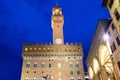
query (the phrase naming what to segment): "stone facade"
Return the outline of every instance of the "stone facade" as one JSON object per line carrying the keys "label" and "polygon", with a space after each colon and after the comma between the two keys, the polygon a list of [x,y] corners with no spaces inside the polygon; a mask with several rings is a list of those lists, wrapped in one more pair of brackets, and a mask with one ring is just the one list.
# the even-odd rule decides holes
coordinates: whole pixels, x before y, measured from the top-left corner
{"label": "stone facade", "polygon": [[[119,47],[120,42],[120,38],[115,27],[114,28],[112,19],[108,19],[110,20],[100,20],[97,27],[96,32],[93,39],[90,50],[89,49],[89,53],[86,61],[88,67],[89,75],[89,76],[91,80],[108,80],[106,79],[115,80],[119,80],[119,71],[118,64],[115,65],[116,61],[113,61],[118,57],[120,56],[115,57],[113,56],[117,54],[117,50],[118,52],[120,51]],[[104,39],[104,35],[108,34],[106,35],[108,35],[108,39],[106,40]]]}
{"label": "stone facade", "polygon": [[113,21],[113,25],[114,24],[119,35],[120,35],[120,0],[103,0],[103,2],[102,6],[105,7],[106,6],[110,14]]}
{"label": "stone facade", "polygon": [[53,8],[52,20],[53,38],[53,43],[24,43],[23,48],[22,54],[23,60],[22,72],[21,76],[21,80],[83,80],[85,79],[83,65],[83,54],[82,45],[77,43],[76,44],[70,43],[70,44],[68,43],[64,44],[63,30],[62,29],[64,21],[62,20],[64,20],[61,9],[61,8],[57,6]]}

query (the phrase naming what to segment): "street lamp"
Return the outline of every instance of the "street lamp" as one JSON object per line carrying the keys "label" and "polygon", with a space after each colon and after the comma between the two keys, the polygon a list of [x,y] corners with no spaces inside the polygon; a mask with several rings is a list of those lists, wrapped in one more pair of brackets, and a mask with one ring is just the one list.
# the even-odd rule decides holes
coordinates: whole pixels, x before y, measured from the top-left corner
{"label": "street lamp", "polygon": [[109,35],[108,34],[104,34],[103,38],[106,42],[109,38]]}

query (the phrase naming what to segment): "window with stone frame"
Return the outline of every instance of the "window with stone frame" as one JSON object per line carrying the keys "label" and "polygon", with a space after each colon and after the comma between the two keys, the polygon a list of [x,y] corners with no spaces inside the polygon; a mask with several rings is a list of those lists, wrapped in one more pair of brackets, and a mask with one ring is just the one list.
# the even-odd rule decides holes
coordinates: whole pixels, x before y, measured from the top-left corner
{"label": "window with stone frame", "polygon": [[73,75],[74,75],[73,71],[70,71],[70,74]]}
{"label": "window with stone frame", "polygon": [[116,39],[116,41],[119,47],[120,43],[120,40],[117,36]]}
{"label": "window with stone frame", "polygon": [[80,65],[77,61],[76,66],[76,68],[79,68]]}
{"label": "window with stone frame", "polygon": [[34,63],[34,66],[32,67],[37,68],[37,63]]}
{"label": "window with stone frame", "polygon": [[112,45],[111,46],[111,50],[113,54],[114,52],[116,49],[116,48],[114,41]]}
{"label": "window with stone frame", "polygon": [[49,68],[53,67],[51,66],[53,65],[49,64]]}
{"label": "window with stone frame", "polygon": [[30,68],[30,63],[29,62],[26,64],[26,68]]}
{"label": "window with stone frame", "polygon": [[77,71],[78,76],[80,73],[80,71]]}
{"label": "window with stone frame", "polygon": [[116,20],[120,20],[120,14],[117,9],[117,7],[114,12],[114,14],[116,18]]}
{"label": "window with stone frame", "polygon": [[42,63],[41,66],[43,69],[45,67],[45,63]]}

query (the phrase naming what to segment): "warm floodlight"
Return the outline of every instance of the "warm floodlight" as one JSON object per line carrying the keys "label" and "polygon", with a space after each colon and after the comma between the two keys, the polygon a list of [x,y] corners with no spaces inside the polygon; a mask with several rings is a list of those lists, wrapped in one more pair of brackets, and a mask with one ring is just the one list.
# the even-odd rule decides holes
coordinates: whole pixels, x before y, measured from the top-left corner
{"label": "warm floodlight", "polygon": [[108,34],[104,34],[104,36],[103,37],[105,41],[109,39],[109,35]]}

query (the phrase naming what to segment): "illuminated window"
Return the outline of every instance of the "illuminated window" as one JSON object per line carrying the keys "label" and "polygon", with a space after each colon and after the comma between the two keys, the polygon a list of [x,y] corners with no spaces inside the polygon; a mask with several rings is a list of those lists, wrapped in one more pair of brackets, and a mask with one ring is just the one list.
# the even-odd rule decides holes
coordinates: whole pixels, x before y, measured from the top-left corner
{"label": "illuminated window", "polygon": [[46,50],[46,48],[43,48],[43,50]]}
{"label": "illuminated window", "polygon": [[34,63],[34,66],[32,67],[37,68],[37,63]]}
{"label": "illuminated window", "polygon": [[25,48],[25,51],[28,51],[28,48]]}
{"label": "illuminated window", "polygon": [[38,49],[41,50],[41,48]]}
{"label": "illuminated window", "polygon": [[48,51],[50,51],[50,48],[48,48]]}
{"label": "illuminated window", "polygon": [[61,63],[58,63],[58,68],[61,68]]}
{"label": "illuminated window", "polygon": [[34,50],[37,50],[37,48],[34,48]]}
{"label": "illuminated window", "polygon": [[70,71],[70,74],[73,75],[74,74],[73,71]]}
{"label": "illuminated window", "polygon": [[32,48],[29,49],[32,50]]}
{"label": "illuminated window", "polygon": [[30,68],[30,63],[29,61],[26,65],[26,68]]}
{"label": "illuminated window", "polygon": [[42,63],[41,66],[43,69],[45,67],[45,63]]}

